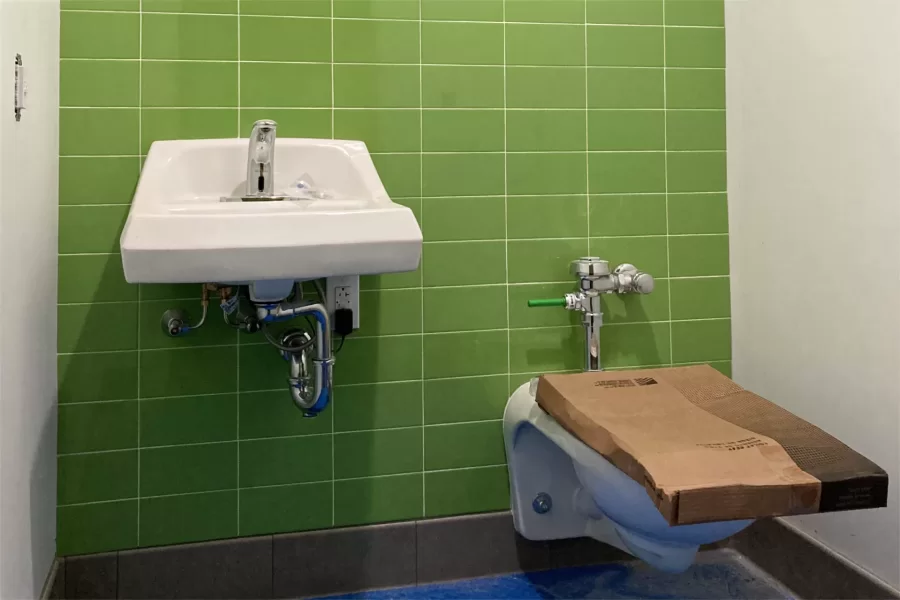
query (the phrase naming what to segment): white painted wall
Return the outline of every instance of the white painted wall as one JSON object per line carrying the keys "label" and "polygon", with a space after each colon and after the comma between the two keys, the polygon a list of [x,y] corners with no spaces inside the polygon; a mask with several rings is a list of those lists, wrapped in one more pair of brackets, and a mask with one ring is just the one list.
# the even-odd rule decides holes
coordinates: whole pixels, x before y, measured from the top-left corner
{"label": "white painted wall", "polygon": [[790,518],[789,522],[896,588],[900,588],[900,472],[898,466],[900,427],[900,110],[900,2],[890,0],[726,0],[728,128],[734,376],[737,381],[832,433],[882,466],[892,478],[888,508]]}
{"label": "white painted wall", "polygon": [[[0,600],[38,598],[55,554],[56,446],[56,336],[59,8],[58,0],[0,0]],[[17,51],[24,56],[29,94],[25,113],[20,123],[13,121],[13,60]]]}

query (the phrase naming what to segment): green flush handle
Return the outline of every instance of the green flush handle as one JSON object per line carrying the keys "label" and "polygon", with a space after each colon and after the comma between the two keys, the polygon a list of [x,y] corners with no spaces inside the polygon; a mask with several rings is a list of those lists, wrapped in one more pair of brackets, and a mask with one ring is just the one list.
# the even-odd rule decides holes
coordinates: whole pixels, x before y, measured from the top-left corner
{"label": "green flush handle", "polygon": [[555,299],[532,299],[527,302],[528,307],[565,307],[567,303],[565,298],[557,298]]}

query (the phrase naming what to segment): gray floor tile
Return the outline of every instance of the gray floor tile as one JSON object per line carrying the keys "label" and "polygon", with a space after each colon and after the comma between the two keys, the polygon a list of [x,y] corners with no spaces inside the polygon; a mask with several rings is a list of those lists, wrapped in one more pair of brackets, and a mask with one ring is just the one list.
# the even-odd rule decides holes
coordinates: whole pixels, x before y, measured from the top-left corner
{"label": "gray floor tile", "polygon": [[276,598],[315,596],[355,591],[383,587],[406,585],[416,583],[416,523],[409,522],[368,527],[274,536],[274,594]]}
{"label": "gray floor tile", "polygon": [[69,600],[88,600],[115,599],[117,595],[117,553],[112,553],[94,555],[67,557],[64,562],[65,568],[64,582],[65,598]]}
{"label": "gray floor tile", "polygon": [[119,597],[125,599],[255,599],[272,597],[272,538],[262,537],[121,552],[119,560]]}
{"label": "gray floor tile", "polygon": [[534,542],[524,539],[515,532],[510,512],[419,521],[417,525],[418,566],[417,573],[419,583],[423,583],[504,573],[540,570],[550,568],[550,554],[548,545],[543,542]]}

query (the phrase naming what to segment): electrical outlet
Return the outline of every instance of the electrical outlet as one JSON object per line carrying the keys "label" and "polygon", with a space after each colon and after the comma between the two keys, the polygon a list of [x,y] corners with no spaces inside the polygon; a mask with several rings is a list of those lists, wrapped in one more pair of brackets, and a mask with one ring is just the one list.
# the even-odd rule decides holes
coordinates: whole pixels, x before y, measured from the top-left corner
{"label": "electrical outlet", "polygon": [[359,298],[359,276],[340,276],[334,277],[326,278],[325,288],[326,292],[326,307],[333,319],[335,309],[342,308],[353,310],[353,328],[358,330],[360,321]]}

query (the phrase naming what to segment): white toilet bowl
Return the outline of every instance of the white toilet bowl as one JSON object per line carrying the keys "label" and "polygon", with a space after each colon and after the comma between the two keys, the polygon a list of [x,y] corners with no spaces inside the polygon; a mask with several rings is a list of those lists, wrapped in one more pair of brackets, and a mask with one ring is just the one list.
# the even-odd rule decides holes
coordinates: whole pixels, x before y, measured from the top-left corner
{"label": "white toilet bowl", "polygon": [[621,549],[664,571],[681,573],[691,565],[699,545],[719,541],[751,525],[752,520],[718,522],[690,525],[672,526],[664,519],[643,487],[563,428],[536,404],[534,394],[536,380],[519,387],[509,399],[504,414],[504,437],[509,471],[511,506],[516,530],[524,537],[535,541],[588,536]]}

